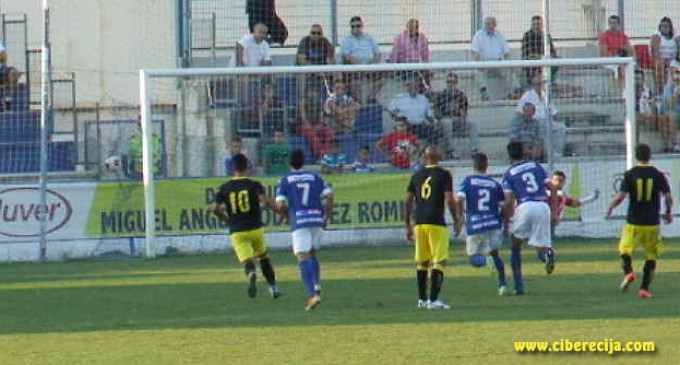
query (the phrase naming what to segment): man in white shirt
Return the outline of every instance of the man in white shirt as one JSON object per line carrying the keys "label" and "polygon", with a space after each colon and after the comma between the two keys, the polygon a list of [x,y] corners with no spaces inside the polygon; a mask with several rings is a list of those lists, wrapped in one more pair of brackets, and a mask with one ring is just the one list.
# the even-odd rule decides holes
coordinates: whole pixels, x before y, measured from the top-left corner
{"label": "man in white shirt", "polygon": [[554,120],[557,114],[557,110],[552,103],[546,106],[543,96],[542,89],[543,79],[541,73],[536,73],[532,78],[531,89],[524,92],[517,105],[516,110],[517,114],[522,114],[524,105],[529,102],[535,106],[535,118],[539,120],[543,128],[546,132],[550,130],[552,146],[557,156],[563,155],[566,142],[566,124]]}
{"label": "man in white shirt", "polygon": [[436,125],[432,106],[426,96],[419,93],[419,83],[414,80],[409,80],[406,85],[409,90],[405,93],[397,94],[392,100],[388,110],[394,118],[405,117],[408,122],[408,132],[415,134],[420,140],[426,140],[432,144],[437,144],[440,138],[440,127]]}
{"label": "man in white shirt", "polygon": [[252,33],[244,36],[237,44],[237,62],[239,66],[255,67],[264,66],[268,66],[272,64],[269,45],[265,40],[267,36],[267,26],[261,23],[259,23],[254,26]]}
{"label": "man in white shirt", "polygon": [[[504,35],[496,30],[497,23],[495,17],[486,17],[484,24],[484,28],[477,31],[471,43],[471,49],[473,57],[475,61],[497,61],[511,58],[511,52],[506,39]],[[479,79],[479,84],[482,100],[497,99],[505,97],[511,89],[507,85],[514,85],[514,72],[511,70],[489,69],[491,70],[481,70],[478,75]]]}

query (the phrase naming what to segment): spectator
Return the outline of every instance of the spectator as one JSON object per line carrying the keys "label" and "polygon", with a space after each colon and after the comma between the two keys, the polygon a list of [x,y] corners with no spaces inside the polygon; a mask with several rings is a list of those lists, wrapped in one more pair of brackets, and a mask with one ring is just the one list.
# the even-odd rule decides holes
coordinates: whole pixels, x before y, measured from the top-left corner
{"label": "spectator", "polygon": [[261,22],[254,25],[254,26],[251,34],[245,35],[237,44],[237,65],[240,66],[256,67],[263,66],[268,66],[272,64],[269,45],[265,40],[267,33],[267,26]]}
{"label": "spectator", "polygon": [[[371,35],[363,31],[364,24],[360,16],[355,16],[350,19],[351,34],[346,37],[342,43],[341,50],[342,61],[346,64],[373,64],[380,63],[381,57],[378,45]],[[359,93],[360,86],[359,83],[365,80],[372,83],[372,88],[371,97],[368,101],[374,102],[382,87],[382,74],[378,72],[362,72],[360,73],[344,74],[345,80],[349,85],[349,88],[353,95],[363,101]]]}
{"label": "spectator", "polygon": [[[141,120],[141,116],[138,115],[135,132],[130,136],[128,156],[122,156],[123,158],[124,165],[127,164],[127,175],[133,179],[142,179],[143,175],[143,146]],[[152,136],[153,162],[153,176],[162,176],[163,172],[163,143],[161,137],[154,132]]]}
{"label": "spectator", "polygon": [[375,170],[373,166],[371,166],[371,155],[369,146],[366,145],[361,147],[358,154],[357,159],[350,167],[351,171],[359,173],[373,172]]}
{"label": "spectator", "polygon": [[285,129],[285,121],[284,104],[277,95],[273,83],[265,83],[262,92],[262,100],[254,104],[258,107],[258,116],[261,123],[262,137],[269,139],[277,132],[283,132]]}
{"label": "spectator", "polygon": [[17,84],[18,83],[19,73],[14,67],[7,65],[7,50],[1,39],[0,40],[0,110],[7,110],[11,109],[12,97]]}
{"label": "spectator", "polygon": [[285,137],[283,132],[275,132],[273,140],[273,144],[268,144],[265,148],[263,153],[264,165],[264,171],[266,174],[277,175],[282,175],[288,172],[289,159],[292,149],[285,142]]}
{"label": "spectator", "polygon": [[327,38],[323,36],[323,27],[317,23],[311,26],[310,34],[302,39],[299,44],[297,52],[297,65],[316,65],[335,64],[335,51],[333,46]]}
{"label": "spectator", "polygon": [[275,4],[275,0],[247,0],[246,7],[246,13],[248,14],[250,31],[253,32],[255,26],[259,23],[266,25],[269,31],[267,39],[268,43],[278,43],[283,46],[288,36],[288,31],[284,23],[276,13]]}
{"label": "spectator", "polygon": [[[236,137],[231,141],[231,146],[230,155],[225,158],[225,174],[228,176],[234,176],[235,168],[232,159],[235,155],[241,154],[245,155],[245,151],[243,149],[242,139],[240,137]],[[249,158],[248,162],[248,166],[249,170],[252,170],[252,165]]]}
{"label": "spectator", "polygon": [[680,117],[680,51],[675,59],[669,65],[670,78],[664,89],[663,100],[660,104],[661,107],[659,113],[660,123],[667,125],[668,136],[664,140],[665,144],[663,153],[673,153],[680,152],[680,145],[678,147],[676,134],[677,126],[676,122]]}
{"label": "spectator", "polygon": [[324,103],[319,94],[314,88],[308,87],[306,90],[306,96],[299,104],[299,114],[301,119],[301,123],[298,129],[299,134],[304,138],[310,146],[317,159],[321,159],[324,154],[328,153],[331,141],[335,138],[335,132],[326,125],[324,118]]}
{"label": "spectator", "polygon": [[394,118],[405,117],[408,123],[408,130],[420,139],[429,141],[432,144],[437,144],[439,137],[439,131],[438,127],[435,123],[432,106],[426,96],[419,92],[419,84],[416,80],[411,80],[406,83],[407,89],[406,93],[397,94],[392,100],[388,110]]}
{"label": "spectator", "polygon": [[[630,43],[627,35],[620,31],[620,18],[616,15],[611,15],[608,21],[609,25],[609,29],[600,36],[599,43],[599,51],[601,57],[635,57],[635,53],[634,49]],[[621,67],[613,66],[607,66],[604,68],[612,69],[615,73],[616,77],[620,80],[620,84],[623,85],[623,70]]]}
{"label": "spectator", "polygon": [[635,77],[636,103],[636,118],[638,128],[644,126],[659,131],[663,144],[662,153],[676,152],[680,152],[680,149],[675,142],[675,138],[677,126],[672,121],[667,109],[658,107],[653,94],[651,90],[645,81],[644,70],[635,70]]}
{"label": "spectator", "polygon": [[333,88],[333,93],[329,96],[324,105],[324,113],[327,115],[330,122],[330,127],[337,133],[347,133],[355,131],[355,123],[360,104],[347,94],[344,82],[336,82]]}
{"label": "spectator", "polygon": [[[544,55],[544,40],[542,17],[537,15],[532,17],[531,22],[531,29],[523,34],[521,49],[522,55],[522,59],[529,60],[535,60],[542,59]],[[533,76],[542,69],[539,68],[524,68],[525,79],[525,83],[530,87]],[[552,38],[548,34],[551,58],[558,58],[558,56],[553,43]],[[555,81],[555,75],[558,69],[557,67],[551,67],[551,81]]]}
{"label": "spectator", "polygon": [[[471,43],[471,49],[475,61],[497,61],[511,58],[510,49],[504,35],[496,30],[497,22],[494,17],[487,17],[484,22],[484,28],[476,32]],[[507,85],[514,85],[512,71],[496,69],[480,70],[479,77],[480,94],[483,100],[496,99],[500,97],[504,97],[508,94]]]}
{"label": "spectator", "polygon": [[651,54],[653,62],[653,68],[656,90],[656,94],[660,94],[669,76],[668,70],[671,62],[676,56],[680,47],[680,37],[676,37],[674,32],[673,23],[669,17],[665,17],[661,19],[658,28],[659,32],[651,37]]}
{"label": "spectator", "polygon": [[479,145],[478,129],[477,124],[468,120],[468,99],[465,93],[458,88],[459,81],[456,73],[449,73],[446,80],[447,88],[443,91],[431,94],[431,99],[434,105],[434,115],[440,122],[444,131],[444,150],[450,155],[452,151],[452,137],[463,137],[466,131],[470,138],[470,153],[473,154],[478,151]]}
{"label": "spectator", "polygon": [[541,122],[546,131],[551,130],[551,139],[552,145],[557,155],[563,155],[566,144],[566,124],[554,120],[557,113],[556,108],[551,104],[547,107],[543,100],[542,83],[542,75],[538,72],[532,79],[532,88],[524,92],[517,106],[516,111],[519,114],[523,114],[523,108],[526,103],[530,103],[534,105],[535,109],[535,118]]}
{"label": "spectator", "polygon": [[533,159],[539,161],[545,161],[544,144],[542,134],[541,123],[535,117],[536,108],[531,102],[525,102],[522,106],[522,113],[516,115],[511,122],[509,136],[510,142],[521,142],[524,149],[524,156],[529,159]]}
{"label": "spectator", "polygon": [[[406,30],[402,33],[394,37],[394,42],[390,57],[390,62],[395,63],[425,63],[430,62],[430,57],[428,40],[425,34],[419,31],[419,20],[411,18],[406,25]],[[426,71],[417,71],[415,72],[399,72],[403,79],[412,78],[417,74],[423,81],[423,88],[421,92],[430,85],[431,73]]]}
{"label": "spectator", "polygon": [[331,144],[330,151],[323,156],[321,163],[321,169],[322,173],[327,174],[342,173],[345,165],[347,164],[347,159],[345,154],[340,153],[339,142],[338,140],[333,140]]}
{"label": "spectator", "polygon": [[416,137],[407,130],[408,122],[402,117],[397,119],[395,132],[382,137],[376,144],[379,151],[384,154],[387,160],[394,166],[401,169],[408,169],[411,165],[411,159],[416,156],[420,143]]}

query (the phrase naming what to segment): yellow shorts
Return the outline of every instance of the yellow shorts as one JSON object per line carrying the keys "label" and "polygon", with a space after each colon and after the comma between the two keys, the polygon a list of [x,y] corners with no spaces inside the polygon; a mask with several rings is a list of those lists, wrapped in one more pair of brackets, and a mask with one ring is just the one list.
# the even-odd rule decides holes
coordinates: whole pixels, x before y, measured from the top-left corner
{"label": "yellow shorts", "polygon": [[442,262],[449,258],[449,235],[446,226],[423,224],[419,224],[414,227],[415,248],[415,262],[424,262],[428,261],[432,263]]}
{"label": "yellow shorts", "polygon": [[230,234],[230,239],[235,252],[239,261],[241,262],[262,255],[266,253],[266,249],[264,231],[263,227],[257,229]]}
{"label": "yellow shorts", "polygon": [[645,251],[646,259],[650,260],[654,260],[660,256],[665,250],[664,244],[662,244],[659,225],[649,226],[626,224],[623,228],[619,245],[620,254],[632,255],[637,244],[641,244]]}

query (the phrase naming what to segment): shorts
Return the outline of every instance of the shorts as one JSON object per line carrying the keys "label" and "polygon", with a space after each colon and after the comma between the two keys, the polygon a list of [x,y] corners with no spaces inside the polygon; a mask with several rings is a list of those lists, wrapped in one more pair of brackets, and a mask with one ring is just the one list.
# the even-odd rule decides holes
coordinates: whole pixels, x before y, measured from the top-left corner
{"label": "shorts", "polygon": [[322,227],[307,227],[301,228],[295,230],[291,232],[293,251],[295,254],[302,253],[309,253],[312,249],[317,250],[319,249],[323,230],[322,231]]}
{"label": "shorts", "polygon": [[493,250],[498,250],[502,244],[501,236],[502,238],[502,230],[497,229],[495,230],[487,231],[472,235],[468,235],[466,239],[466,251],[468,256],[480,254],[480,255],[487,254]]}
{"label": "shorts", "polygon": [[444,261],[449,258],[449,235],[446,226],[423,224],[419,224],[414,227],[415,248],[415,261],[419,263],[422,262],[429,262],[436,263]]}
{"label": "shorts", "polygon": [[263,227],[254,230],[238,232],[230,234],[230,240],[239,261],[240,263],[250,259],[264,255],[266,252],[266,248],[264,230]]}
{"label": "shorts", "polygon": [[661,238],[659,225],[649,226],[627,224],[623,226],[619,247],[620,254],[632,255],[637,244],[639,244],[644,248],[647,261],[648,260],[656,260],[665,250]]}
{"label": "shorts", "polygon": [[548,203],[533,201],[527,201],[516,207],[514,215],[511,224],[510,232],[517,238],[527,240],[529,245],[537,247],[551,247],[550,224],[550,209]]}

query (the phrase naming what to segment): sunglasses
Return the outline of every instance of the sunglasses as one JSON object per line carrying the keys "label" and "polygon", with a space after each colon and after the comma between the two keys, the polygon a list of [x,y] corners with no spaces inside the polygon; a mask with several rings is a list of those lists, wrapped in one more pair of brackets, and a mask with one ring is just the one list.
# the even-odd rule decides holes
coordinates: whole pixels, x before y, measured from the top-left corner
{"label": "sunglasses", "polygon": [[314,35],[322,35],[322,32],[312,32],[309,34]]}
{"label": "sunglasses", "polygon": [[360,24],[352,24],[351,27],[353,29],[361,28],[363,26]]}

